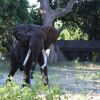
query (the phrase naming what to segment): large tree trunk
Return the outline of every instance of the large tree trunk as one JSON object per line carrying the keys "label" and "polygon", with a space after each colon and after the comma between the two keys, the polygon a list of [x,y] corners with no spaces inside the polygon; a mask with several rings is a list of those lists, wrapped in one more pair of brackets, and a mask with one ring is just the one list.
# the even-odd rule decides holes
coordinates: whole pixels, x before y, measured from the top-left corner
{"label": "large tree trunk", "polygon": [[[46,26],[53,26],[53,24],[54,20],[61,17],[66,15],[67,14],[72,11],[73,6],[77,3],[84,1],[85,0],[69,0],[69,1],[66,6],[65,8],[58,9],[52,10],[54,9],[51,9],[49,2],[49,0],[40,0],[40,11],[42,15],[43,21],[43,25]],[[57,59],[55,57],[57,56],[55,55],[57,55],[55,51],[54,46],[53,47],[52,45],[50,49],[53,51],[49,51],[52,53],[50,54],[51,58],[55,58],[54,59],[51,60]],[[60,2],[59,0],[58,4]]]}

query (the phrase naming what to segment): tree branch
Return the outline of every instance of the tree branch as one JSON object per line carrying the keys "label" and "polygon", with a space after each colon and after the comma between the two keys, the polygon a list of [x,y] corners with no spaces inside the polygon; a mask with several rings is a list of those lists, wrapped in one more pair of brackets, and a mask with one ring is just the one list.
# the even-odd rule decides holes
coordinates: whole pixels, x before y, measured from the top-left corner
{"label": "tree branch", "polygon": [[46,12],[51,10],[51,8],[49,4],[49,0],[40,0],[40,7],[41,13],[46,13]]}
{"label": "tree branch", "polygon": [[76,2],[77,4],[78,0],[70,0],[65,8],[62,8],[58,10],[55,10],[54,14],[55,12],[55,18],[58,18],[64,16],[70,12],[71,12],[73,7],[75,4]]}
{"label": "tree branch", "polygon": [[[49,2],[49,0],[40,0],[40,10],[42,15],[43,21],[43,25],[53,26],[52,25],[55,19],[59,18],[66,15],[67,14],[72,11],[73,6],[77,3],[81,3],[82,1],[86,1],[84,0],[69,0],[69,1],[65,8],[57,9],[55,10],[51,9]],[[85,0],[88,1],[93,1],[91,0]]]}

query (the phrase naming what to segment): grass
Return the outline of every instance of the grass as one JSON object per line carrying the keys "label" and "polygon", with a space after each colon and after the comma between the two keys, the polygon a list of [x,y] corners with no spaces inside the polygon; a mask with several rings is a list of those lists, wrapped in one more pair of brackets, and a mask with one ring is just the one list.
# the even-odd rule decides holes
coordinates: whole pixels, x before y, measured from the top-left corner
{"label": "grass", "polygon": [[19,85],[16,83],[12,81],[13,82],[9,82],[0,88],[0,100],[57,100],[53,98],[56,98],[56,96],[60,98],[60,97],[63,93],[63,90],[59,87],[55,85],[56,86],[51,86],[50,89],[50,91],[47,86],[44,86],[39,75],[36,74],[34,77],[36,78],[34,79],[36,83],[34,86],[27,85],[27,86],[23,88]]}
{"label": "grass", "polygon": [[80,62],[77,60],[73,60],[75,61],[67,61],[59,62],[51,64],[49,64],[50,66],[64,68],[68,68],[71,69],[69,68],[73,69],[71,68],[78,69],[87,69],[85,70],[92,69],[99,69],[100,71],[100,63],[90,62]]}
{"label": "grass", "polygon": [[10,67],[10,63],[8,61],[4,60],[5,61],[0,61],[0,72],[4,72],[8,71]]}
{"label": "grass", "polygon": [[[64,68],[68,68],[71,69],[69,68],[80,69],[99,69],[100,71],[100,63],[88,62],[80,62],[77,60],[73,60],[75,61],[65,61],[54,63],[49,63],[48,66],[57,67]],[[0,71],[8,71],[8,70],[10,67],[10,63],[6,60],[4,61],[0,61]]]}
{"label": "grass", "polygon": [[85,74],[77,74],[76,77],[77,78],[81,80],[96,80],[100,79],[100,72],[90,73],[92,72]]}
{"label": "grass", "polygon": [[[23,88],[17,83],[13,81],[10,83],[8,83],[4,85],[0,88],[0,100],[90,100],[88,99],[92,97],[96,99],[91,99],[93,100],[100,100],[98,99],[99,97],[97,96],[94,97],[90,95],[91,90],[89,93],[85,87],[79,94],[67,93],[68,92],[60,87],[61,86],[50,84],[50,91],[47,86],[44,86],[41,80],[41,77],[39,73],[36,73],[34,76],[35,84],[30,86],[31,85],[27,85],[27,86]],[[92,81],[96,82],[96,81],[100,82],[100,72],[95,70],[100,70],[99,64],[90,62],[79,62],[76,60],[77,61],[70,62],[66,61],[68,62],[62,62],[53,64],[49,64],[49,67],[58,67],[66,69],[70,69],[85,71],[89,70],[89,73],[84,74],[80,72],[80,74],[76,74],[75,78],[76,86],[77,88],[79,84],[80,86],[80,80],[85,81]],[[8,71],[10,65],[9,64],[7,61],[3,61],[5,62],[0,62],[0,72],[6,71],[4,72]],[[52,75],[52,77],[51,75],[52,80],[59,80],[59,77],[56,77]],[[92,73],[91,71],[96,71]]]}
{"label": "grass", "polygon": [[[27,85],[27,86],[22,88],[22,87],[15,82],[14,81],[10,82],[9,82],[1,87],[0,90],[0,100],[90,100],[88,99],[92,97],[93,96],[89,95],[90,94],[86,91],[88,90],[82,90],[80,95],[78,94],[67,94],[63,89],[56,85],[52,85],[50,88],[50,91],[47,86],[44,86],[41,80],[40,74],[39,76],[37,73],[34,75],[34,79],[36,83],[37,84],[31,85]],[[99,100],[98,98],[100,97],[93,97],[96,99],[91,99],[94,100]]]}

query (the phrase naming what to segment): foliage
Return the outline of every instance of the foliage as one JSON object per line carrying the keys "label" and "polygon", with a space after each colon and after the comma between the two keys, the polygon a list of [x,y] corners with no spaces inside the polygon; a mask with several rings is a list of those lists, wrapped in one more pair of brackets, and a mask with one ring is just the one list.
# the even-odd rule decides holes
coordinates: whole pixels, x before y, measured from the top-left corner
{"label": "foliage", "polygon": [[[36,77],[35,82],[37,83],[32,86],[26,85],[28,86],[21,88],[23,87],[20,87],[17,83],[13,82],[7,82],[7,84],[6,84],[0,88],[0,100],[45,100],[43,99],[50,100],[54,100],[54,98],[57,94],[59,98],[62,94],[62,91],[59,87],[55,86],[51,86],[50,91],[47,86],[44,86],[42,82],[39,80],[41,80],[39,76],[39,75],[36,74],[35,79]],[[12,79],[11,77],[10,79]]]}
{"label": "foliage", "polygon": [[39,12],[39,10],[37,9],[33,9],[32,7],[30,13],[28,10],[29,7],[28,0],[14,0],[16,1],[8,0],[0,0],[0,45],[1,43],[0,48],[0,52],[5,52],[9,51],[11,43],[12,43],[12,27],[13,27],[17,24],[24,23],[28,23],[41,24],[42,22]]}
{"label": "foliage", "polygon": [[72,29],[73,30],[64,29],[61,33],[59,39],[62,40],[82,40],[80,39],[84,40],[88,40],[88,38],[87,34],[83,33],[79,28],[75,29],[74,30]]}
{"label": "foliage", "polygon": [[[79,28],[82,32],[87,34],[88,35],[88,39],[91,40],[100,40],[99,36],[100,34],[99,35],[100,31],[100,30],[99,26],[100,28],[100,22],[99,24],[100,20],[100,16],[99,18],[100,14],[100,5],[99,7],[100,3],[100,0],[91,0],[93,1],[89,2],[86,1],[78,5],[74,6],[73,12],[72,12],[69,14],[61,18],[58,19],[61,20],[62,20],[63,26],[62,24],[62,29],[66,29],[65,28],[72,30]],[[62,1],[63,3],[61,4],[64,4],[64,2]]]}
{"label": "foliage", "polygon": [[0,52],[4,53],[7,52],[7,49],[3,47],[1,41],[0,42]]}
{"label": "foliage", "polygon": [[8,0],[0,0],[0,35],[2,36],[1,38],[1,42],[2,46],[7,48],[7,50],[9,50],[9,46],[10,48],[12,38],[11,37],[12,35],[11,30],[12,26],[13,26],[19,23],[23,23],[28,22],[28,12],[27,10],[28,4],[27,0],[14,0],[16,1]]}
{"label": "foliage", "polygon": [[38,8],[33,8],[33,6],[30,10],[29,15],[30,13],[30,18],[29,23],[40,25],[42,25],[42,19]]}
{"label": "foliage", "polygon": [[[91,0],[90,2],[86,1],[85,1],[80,4],[76,4],[74,7],[72,12],[61,18],[58,19],[61,20],[62,24],[62,26],[63,27],[59,28],[63,30],[66,29],[71,33],[70,31],[79,29],[81,32],[86,34],[88,35],[88,39],[91,40],[100,40],[100,27],[99,29],[100,25],[100,5],[99,7],[100,3],[100,0]],[[65,7],[68,1],[69,0],[52,0],[52,1],[50,0],[51,7],[54,9],[59,8],[57,9],[63,8]],[[77,34],[75,34],[76,36],[77,38]],[[68,36],[62,35],[66,37]],[[83,33],[83,38],[84,36],[84,35]],[[80,39],[82,39],[81,36]]]}
{"label": "foliage", "polygon": [[89,35],[89,40],[100,40],[100,33],[99,35],[100,31],[100,16],[99,18],[100,14],[100,5],[99,7],[100,3],[100,0],[94,0],[90,2],[84,2],[84,3],[79,6],[81,6],[78,11],[77,13],[81,13],[79,15],[79,17],[80,15],[83,20],[83,27],[82,27],[85,32]]}
{"label": "foliage", "polygon": [[[60,21],[60,24],[58,26],[59,30],[62,31],[60,37],[60,39],[66,39],[64,40],[71,39],[76,39],[81,40],[79,39],[88,40],[86,39],[95,40],[99,40],[100,38],[100,18],[100,0],[91,0],[91,2],[86,2],[86,1],[80,4],[76,4],[73,9],[73,11],[69,14],[63,17],[58,19],[57,21]],[[28,3],[28,0],[13,0],[15,1],[9,0],[0,0],[0,44],[3,46],[0,46],[0,51],[5,52],[7,52],[9,49],[12,42],[12,34],[11,30],[13,26],[17,24],[24,23],[42,24],[42,19],[38,8],[30,7]],[[49,0],[50,2],[51,8],[56,9],[64,8],[68,2],[70,0]],[[59,26],[60,25],[62,26]]]}

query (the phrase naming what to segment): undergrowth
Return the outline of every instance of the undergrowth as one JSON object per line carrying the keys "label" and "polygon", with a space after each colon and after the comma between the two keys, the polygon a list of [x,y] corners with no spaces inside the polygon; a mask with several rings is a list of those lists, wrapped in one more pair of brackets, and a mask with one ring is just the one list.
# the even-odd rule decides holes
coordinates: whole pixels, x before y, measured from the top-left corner
{"label": "undergrowth", "polygon": [[50,88],[47,87],[49,86],[44,86],[42,80],[41,82],[40,76],[36,74],[34,77],[36,78],[34,79],[35,83],[34,85],[27,85],[24,87],[23,87],[12,80],[11,82],[8,82],[0,88],[0,100],[54,100],[54,98],[57,94],[59,99],[62,94],[63,94],[63,90],[59,87],[55,85],[56,86],[50,86]]}

